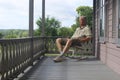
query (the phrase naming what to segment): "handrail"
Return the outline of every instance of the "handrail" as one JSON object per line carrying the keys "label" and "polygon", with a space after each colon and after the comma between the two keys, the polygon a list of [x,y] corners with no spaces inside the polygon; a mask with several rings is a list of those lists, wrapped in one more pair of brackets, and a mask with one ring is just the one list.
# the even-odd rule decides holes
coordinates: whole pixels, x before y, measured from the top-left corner
{"label": "handrail", "polygon": [[[17,77],[18,75],[19,74],[23,72],[24,72],[24,71],[27,67],[32,65],[34,61],[40,57],[41,56],[43,56],[46,50],[44,46],[45,46],[45,41],[44,39],[46,38],[42,37],[36,37],[34,38],[30,38],[14,39],[1,39],[0,42],[0,74],[1,78],[0,80],[8,80],[8,79]],[[33,45],[31,48],[31,43],[33,43]],[[31,50],[33,50],[33,53],[31,53]],[[34,49],[31,49],[32,48]]]}

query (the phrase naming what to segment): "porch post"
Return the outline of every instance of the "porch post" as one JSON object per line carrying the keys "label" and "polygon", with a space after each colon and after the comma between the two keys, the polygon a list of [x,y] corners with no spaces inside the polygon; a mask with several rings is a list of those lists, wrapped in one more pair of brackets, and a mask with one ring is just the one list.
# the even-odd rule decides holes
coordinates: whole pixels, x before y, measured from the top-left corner
{"label": "porch post", "polygon": [[94,31],[93,38],[93,46],[94,44],[93,49],[93,53],[95,53],[95,56],[98,60],[99,58],[99,54],[100,56],[99,51],[99,45],[98,41],[95,41],[99,39],[97,38],[98,36],[96,34],[96,30],[95,32],[96,28],[95,29],[96,25],[95,27],[96,21],[95,23],[96,16],[95,18],[96,12],[96,0],[93,0],[93,33]]}
{"label": "porch post", "polygon": [[42,0],[42,32],[41,36],[45,36],[45,0]]}
{"label": "porch post", "polygon": [[96,58],[97,56],[96,55],[95,48],[96,44],[95,46],[95,0],[93,0],[93,26],[92,30],[93,34],[93,40],[92,38],[93,42],[93,52],[95,55]]}
{"label": "porch post", "polygon": [[30,59],[31,57],[30,65],[33,65],[33,22],[34,8],[34,0],[29,0],[29,36],[31,40],[30,41]]}
{"label": "porch post", "polygon": [[29,0],[29,37],[33,37],[33,21],[34,9],[34,0]]}

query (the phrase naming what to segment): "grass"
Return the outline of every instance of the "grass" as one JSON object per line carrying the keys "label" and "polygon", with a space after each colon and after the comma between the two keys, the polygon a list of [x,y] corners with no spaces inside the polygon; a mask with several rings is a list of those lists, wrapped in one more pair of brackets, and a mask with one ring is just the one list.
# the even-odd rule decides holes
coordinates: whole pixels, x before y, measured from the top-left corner
{"label": "grass", "polygon": [[[45,56],[53,56],[54,57],[60,55],[56,53],[46,53]],[[75,54],[74,56],[77,56],[77,57],[84,56],[93,56],[89,54]],[[69,53],[68,56],[72,56],[74,55],[70,54]],[[67,54],[65,54],[66,55],[67,57]]]}
{"label": "grass", "polygon": [[60,54],[50,53],[46,53],[45,56],[58,56]]}

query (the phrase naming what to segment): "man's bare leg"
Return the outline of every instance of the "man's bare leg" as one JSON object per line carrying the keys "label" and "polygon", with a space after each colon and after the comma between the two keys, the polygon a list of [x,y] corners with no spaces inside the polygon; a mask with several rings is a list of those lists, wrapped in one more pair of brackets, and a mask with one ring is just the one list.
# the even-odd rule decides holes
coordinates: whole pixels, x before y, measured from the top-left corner
{"label": "man's bare leg", "polygon": [[61,39],[59,37],[56,41],[57,46],[59,50],[60,51],[61,51],[59,56],[58,56],[55,58],[54,59],[55,62],[59,62],[63,60],[62,56],[65,54],[65,51],[66,53],[71,45],[72,41],[71,39],[67,39],[67,42],[63,50],[62,52],[62,50]]}
{"label": "man's bare leg", "polygon": [[69,49],[71,45],[72,41],[71,39],[68,39],[66,44],[63,50],[63,54],[65,54]]}
{"label": "man's bare leg", "polygon": [[61,44],[61,38],[57,38],[59,39],[56,39],[56,44],[59,51],[60,52],[62,52],[63,48],[63,46]]}

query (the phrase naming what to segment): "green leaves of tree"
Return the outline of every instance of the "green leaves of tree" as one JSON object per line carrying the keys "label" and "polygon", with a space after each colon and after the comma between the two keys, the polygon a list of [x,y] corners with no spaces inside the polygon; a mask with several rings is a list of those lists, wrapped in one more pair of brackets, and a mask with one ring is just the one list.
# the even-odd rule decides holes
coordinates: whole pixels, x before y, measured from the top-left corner
{"label": "green leaves of tree", "polygon": [[76,10],[79,16],[86,16],[87,18],[87,24],[90,26],[92,26],[92,22],[93,12],[93,8],[88,6],[79,6]]}
{"label": "green leaves of tree", "polygon": [[[52,18],[48,17],[46,18],[45,19],[45,35],[48,36],[57,36],[57,27],[58,29],[61,25],[61,23],[53,17]],[[40,31],[40,33],[37,34],[37,33],[34,35],[39,35],[40,37],[40,35],[42,31],[41,32],[42,29],[42,18],[40,17],[36,22],[37,26],[38,24],[39,30],[35,30],[38,31]]]}
{"label": "green leaves of tree", "polygon": [[[79,21],[79,17],[77,16],[75,21],[76,23],[72,25],[70,26],[72,27],[69,27],[65,26],[67,27],[62,27],[61,24],[61,22],[57,20],[53,17],[52,18],[48,16],[49,17],[45,18],[45,28],[44,26],[45,30],[45,35],[48,36],[63,36],[67,37],[68,36],[72,36],[72,35],[76,29],[76,28],[80,26]],[[76,10],[79,16],[86,16],[87,18],[87,23],[91,28],[92,26],[92,20],[93,12],[93,8],[88,6],[78,6],[80,7],[76,8]],[[42,28],[42,18],[41,17],[36,21],[36,25],[37,24],[39,28],[35,31],[35,35],[37,36],[41,36],[40,35],[42,31],[41,32]]]}

